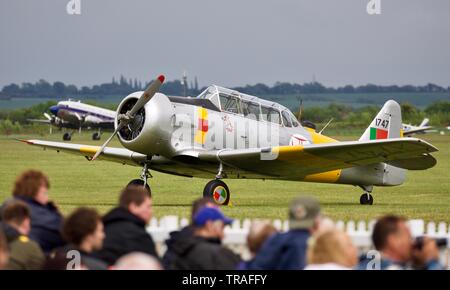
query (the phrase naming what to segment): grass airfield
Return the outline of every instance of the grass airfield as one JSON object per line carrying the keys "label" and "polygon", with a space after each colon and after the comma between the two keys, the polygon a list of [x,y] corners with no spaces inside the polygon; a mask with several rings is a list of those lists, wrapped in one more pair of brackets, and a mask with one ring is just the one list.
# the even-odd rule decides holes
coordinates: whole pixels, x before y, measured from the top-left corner
{"label": "grass airfield", "polygon": [[[374,206],[360,206],[359,201],[362,190],[354,186],[283,181],[239,180],[225,180],[231,191],[232,206],[223,208],[226,214],[234,218],[255,218],[286,219],[289,202],[298,195],[312,195],[320,200],[324,214],[334,219],[349,220],[369,220],[388,213],[400,214],[410,218],[418,218],[426,220],[450,222],[450,132],[442,136],[435,133],[418,136],[436,146],[440,151],[433,154],[439,162],[434,168],[424,171],[409,171],[406,182],[402,186],[392,187],[374,187]],[[35,147],[19,142],[14,139],[38,139],[62,142],[62,133],[53,133],[52,135],[40,136],[36,135],[0,136],[0,202],[10,197],[15,177],[24,170],[31,168],[42,170],[50,177],[51,187],[49,192],[51,199],[57,203],[64,215],[80,206],[96,207],[103,214],[116,205],[121,188],[131,180],[139,177],[141,168],[128,166],[104,161],[89,162],[83,157]],[[184,178],[151,171],[153,177],[149,181],[152,188],[155,216],[174,215],[189,217],[190,203],[202,194],[203,188],[208,180],[195,178]],[[71,142],[94,145],[100,145],[107,137],[109,133],[104,134],[101,141],[92,141],[90,131],[81,134],[75,133]],[[356,140],[357,136],[333,137],[339,140]],[[116,138],[109,146],[120,148],[120,144]]]}

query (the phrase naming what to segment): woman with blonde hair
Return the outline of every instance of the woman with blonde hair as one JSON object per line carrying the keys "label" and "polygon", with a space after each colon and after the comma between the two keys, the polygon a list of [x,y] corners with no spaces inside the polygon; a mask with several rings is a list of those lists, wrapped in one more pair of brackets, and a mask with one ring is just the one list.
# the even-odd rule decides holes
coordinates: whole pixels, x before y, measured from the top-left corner
{"label": "woman with blonde hair", "polygon": [[358,260],[356,247],[353,244],[349,236],[345,233],[339,230],[329,230],[312,239],[308,248],[308,265],[304,270],[349,270],[357,264]]}

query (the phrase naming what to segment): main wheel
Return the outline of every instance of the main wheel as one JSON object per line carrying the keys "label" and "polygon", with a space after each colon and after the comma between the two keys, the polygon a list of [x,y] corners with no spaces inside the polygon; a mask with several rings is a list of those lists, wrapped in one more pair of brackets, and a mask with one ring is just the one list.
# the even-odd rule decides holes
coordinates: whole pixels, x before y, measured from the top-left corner
{"label": "main wheel", "polygon": [[373,198],[371,194],[367,195],[367,193],[365,193],[361,195],[360,200],[360,204],[363,205],[372,205],[373,203]]}
{"label": "main wheel", "polygon": [[[135,180],[131,180],[127,185],[128,186],[132,185],[137,186],[144,186],[144,181],[141,179],[133,179]],[[150,197],[151,197],[151,190],[149,185],[148,182],[145,186],[145,188],[146,188],[148,192]]]}
{"label": "main wheel", "polygon": [[96,132],[92,134],[92,140],[100,140],[101,136],[98,132]]}
{"label": "main wheel", "polygon": [[65,134],[64,132],[63,139],[65,141],[70,141],[71,139],[71,134],[66,132]]}
{"label": "main wheel", "polygon": [[230,200],[230,192],[228,186],[222,181],[217,179],[209,182],[206,185],[203,192],[203,196],[212,198],[215,202],[216,204],[221,205],[228,205]]}

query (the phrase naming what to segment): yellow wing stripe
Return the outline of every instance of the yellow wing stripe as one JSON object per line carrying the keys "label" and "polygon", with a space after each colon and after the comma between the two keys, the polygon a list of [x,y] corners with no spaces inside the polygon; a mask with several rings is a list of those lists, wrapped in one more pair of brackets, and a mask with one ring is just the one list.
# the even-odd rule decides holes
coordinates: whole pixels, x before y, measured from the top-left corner
{"label": "yellow wing stripe", "polygon": [[79,151],[82,153],[85,153],[94,155],[100,148],[101,147],[95,146],[83,146],[85,147],[80,147]]}

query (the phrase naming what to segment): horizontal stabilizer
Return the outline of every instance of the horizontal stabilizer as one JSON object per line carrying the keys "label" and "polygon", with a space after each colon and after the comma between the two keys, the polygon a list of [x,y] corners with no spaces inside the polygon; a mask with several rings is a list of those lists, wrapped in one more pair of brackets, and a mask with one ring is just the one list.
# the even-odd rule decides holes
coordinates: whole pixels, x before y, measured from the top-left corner
{"label": "horizontal stabilizer", "polygon": [[393,166],[405,169],[412,170],[424,170],[432,167],[436,165],[437,161],[434,157],[429,154],[424,154],[419,156],[411,158],[396,160],[391,161],[387,162],[389,164]]}

